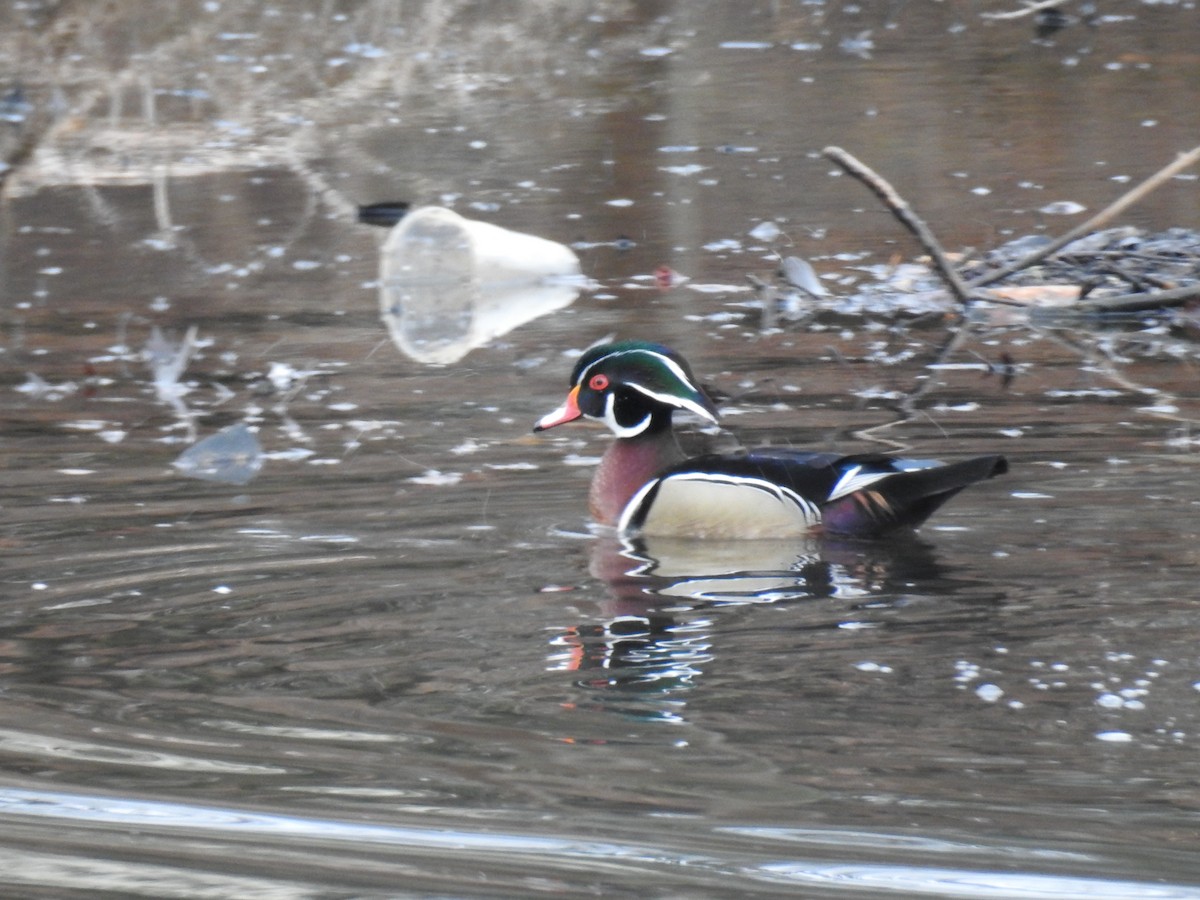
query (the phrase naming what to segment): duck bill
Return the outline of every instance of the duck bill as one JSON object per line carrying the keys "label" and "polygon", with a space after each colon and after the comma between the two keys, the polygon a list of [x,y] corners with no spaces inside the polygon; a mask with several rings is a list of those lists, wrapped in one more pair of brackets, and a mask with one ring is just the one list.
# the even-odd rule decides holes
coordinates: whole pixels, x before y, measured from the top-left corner
{"label": "duck bill", "polygon": [[580,418],[582,414],[578,406],[578,396],[580,388],[577,384],[569,393],[563,406],[538,420],[533,430],[539,432]]}

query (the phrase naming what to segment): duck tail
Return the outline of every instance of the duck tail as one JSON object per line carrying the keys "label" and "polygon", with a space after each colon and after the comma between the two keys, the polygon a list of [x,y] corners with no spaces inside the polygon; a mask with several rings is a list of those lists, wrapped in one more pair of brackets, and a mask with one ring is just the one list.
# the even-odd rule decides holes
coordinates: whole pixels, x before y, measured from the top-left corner
{"label": "duck tail", "polygon": [[1003,455],[991,454],[948,464],[901,470],[860,490],[843,496],[822,508],[823,529],[828,532],[863,537],[876,537],[895,530],[917,528],[947,501],[968,486],[1007,472],[1008,464]]}

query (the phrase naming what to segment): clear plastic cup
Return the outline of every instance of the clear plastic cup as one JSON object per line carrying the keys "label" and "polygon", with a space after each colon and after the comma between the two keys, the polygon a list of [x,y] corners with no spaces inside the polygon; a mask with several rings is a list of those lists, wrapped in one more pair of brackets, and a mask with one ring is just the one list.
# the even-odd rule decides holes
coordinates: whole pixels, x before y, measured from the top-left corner
{"label": "clear plastic cup", "polygon": [[549,240],[465,218],[443,207],[424,207],[408,214],[390,231],[382,250],[380,272],[382,316],[395,343],[403,353],[420,362],[446,364],[459,360],[471,350],[532,319],[570,304],[578,296],[581,278],[578,258],[568,247]]}

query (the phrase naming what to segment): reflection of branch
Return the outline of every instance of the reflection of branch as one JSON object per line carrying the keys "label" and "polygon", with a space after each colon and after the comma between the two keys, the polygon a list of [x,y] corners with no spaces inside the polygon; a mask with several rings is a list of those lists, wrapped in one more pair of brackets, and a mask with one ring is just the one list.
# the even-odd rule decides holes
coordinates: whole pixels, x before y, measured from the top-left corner
{"label": "reflection of branch", "polygon": [[1100,227],[1183,170],[1200,161],[1200,146],[1186,152],[1123,195],[1107,207],[1088,220],[1031,254],[1009,265],[983,275],[971,281],[967,288],[972,289],[996,282],[1033,265],[1067,245]]}
{"label": "reflection of branch", "polygon": [[939,242],[927,225],[889,183],[863,163],[840,147],[830,146],[822,150],[823,155],[863,183],[884,202],[900,222],[914,234],[932,259],[936,269],[961,305],[968,305],[971,299],[969,289],[949,261]]}
{"label": "reflection of branch", "polygon": [[190,389],[180,380],[196,349],[198,327],[191,324],[178,346],[166,337],[158,326],[154,326],[144,352],[144,356],[152,374],[155,393],[158,400],[171,406],[176,415],[186,427],[189,441],[196,440],[195,417],[182,398]]}
{"label": "reflection of branch", "polygon": [[1055,8],[1064,5],[1065,0],[1040,0],[1040,2],[1032,2],[1026,0],[1023,8],[1006,12],[992,13],[985,12],[980,14],[981,18],[995,21],[1017,19],[1049,9]]}
{"label": "reflection of branch", "polygon": [[1089,346],[1071,337],[1072,332],[1036,329],[1041,335],[1079,355],[1091,368],[1121,388],[1135,394],[1154,397],[1157,408],[1141,409],[1144,413],[1168,420],[1195,425],[1197,421],[1172,410],[1177,410],[1180,398],[1176,395],[1158,388],[1141,384],[1130,379],[1118,369],[1110,354],[1095,346]]}
{"label": "reflection of branch", "polygon": [[[933,388],[935,381],[927,376],[920,378],[913,388],[902,397],[893,408],[898,414],[896,418],[884,423],[855,431],[851,434],[856,438],[866,441],[886,444],[897,450],[907,449],[907,445],[875,434],[875,432],[886,430],[910,420],[916,416],[916,402]],[[932,360],[923,367],[926,370],[949,359],[964,344],[967,334],[965,322],[952,329]]]}

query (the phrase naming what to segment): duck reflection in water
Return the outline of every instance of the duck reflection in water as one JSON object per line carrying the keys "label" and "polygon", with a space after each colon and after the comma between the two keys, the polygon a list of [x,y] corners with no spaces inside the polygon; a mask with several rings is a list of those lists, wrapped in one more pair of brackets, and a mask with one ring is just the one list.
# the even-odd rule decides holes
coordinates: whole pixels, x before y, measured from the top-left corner
{"label": "duck reflection in water", "polygon": [[912,534],[880,543],[814,537],[804,541],[693,541],[657,538],[624,539],[608,534],[597,538],[591,546],[590,573],[604,583],[606,593],[595,620],[573,625],[554,635],[549,668],[578,673],[575,684],[592,694],[596,706],[641,718],[682,721],[684,695],[698,686],[705,671],[716,655],[720,628],[735,615],[731,607],[834,599],[850,602],[833,608],[821,606],[819,628],[839,629],[857,611],[891,604],[918,583],[930,584],[944,577],[946,570],[936,559],[932,547]]}

